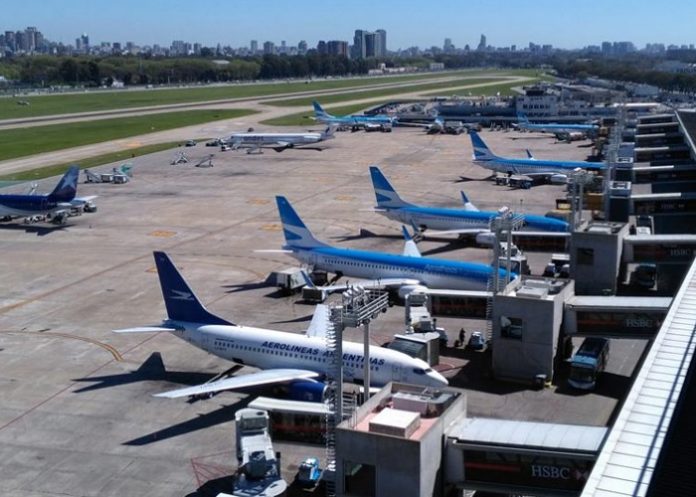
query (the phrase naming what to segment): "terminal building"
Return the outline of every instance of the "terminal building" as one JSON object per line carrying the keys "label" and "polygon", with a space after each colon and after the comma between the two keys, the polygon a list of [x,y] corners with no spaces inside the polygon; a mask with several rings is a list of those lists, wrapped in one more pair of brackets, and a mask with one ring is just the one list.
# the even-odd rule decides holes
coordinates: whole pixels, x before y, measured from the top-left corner
{"label": "terminal building", "polygon": [[632,142],[621,143],[611,166],[604,219],[582,221],[570,235],[570,279],[522,276],[494,295],[466,295],[465,299],[491,300],[491,370],[496,380],[542,385],[556,377],[559,366],[572,355],[572,337],[647,338],[651,341],[628,394],[610,427],[471,417],[467,415],[467,394],[449,387],[436,391],[391,383],[338,425],[336,433],[336,494],[350,496],[421,496],[460,495],[465,491],[484,491],[510,495],[607,497],[618,496],[696,495],[696,472],[692,471],[696,440],[688,426],[696,405],[693,356],[696,345],[696,274],[694,229],[696,212],[696,112],[681,112],[638,119]]}

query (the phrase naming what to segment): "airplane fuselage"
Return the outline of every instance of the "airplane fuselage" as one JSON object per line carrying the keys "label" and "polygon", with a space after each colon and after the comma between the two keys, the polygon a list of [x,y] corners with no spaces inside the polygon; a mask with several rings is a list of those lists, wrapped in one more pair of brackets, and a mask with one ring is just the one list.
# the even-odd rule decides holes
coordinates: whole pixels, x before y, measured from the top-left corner
{"label": "airplane fuselage", "polygon": [[[315,268],[352,277],[376,280],[391,278],[412,279],[430,288],[440,288],[458,290],[486,290],[493,268],[485,264],[420,257],[414,257],[360,250],[329,247],[320,247],[308,249],[290,247],[293,257]],[[505,270],[500,271],[501,278],[505,278]]]}
{"label": "airplane fuselage", "polygon": [[[179,330],[173,334],[197,347],[226,360],[263,369],[298,369],[312,371],[324,376],[331,361],[330,355],[324,338],[250,327],[231,325],[204,325],[193,323],[169,321],[165,323]],[[400,352],[380,347],[370,346],[370,354],[371,386],[382,386],[392,381],[404,382],[419,385],[436,387],[446,386],[446,381],[423,361],[409,356]],[[363,345],[358,343],[344,341],[342,345],[344,376],[346,381],[362,380],[364,362]]]}
{"label": "airplane fuselage", "polygon": [[48,195],[0,195],[0,217],[24,217],[40,215],[52,214],[56,212],[66,210],[66,207],[56,202],[49,200]]}
{"label": "airplane fuselage", "polygon": [[602,169],[602,164],[582,161],[558,161],[534,159],[523,159],[503,158],[497,157],[488,159],[474,159],[473,162],[487,169],[506,174],[531,175],[546,174],[546,173],[567,175],[579,168],[586,170],[596,171]]}
{"label": "airplane fuselage", "polygon": [[[491,221],[501,214],[493,211],[468,211],[460,209],[452,209],[415,206],[394,208],[378,208],[377,212],[389,218],[405,224],[418,226],[433,230],[471,230],[490,231]],[[567,223],[557,220],[538,215],[523,215],[525,225],[538,231],[562,232],[567,230]]]}
{"label": "airplane fuselage", "polygon": [[256,146],[269,145],[275,145],[280,143],[284,143],[296,145],[303,144],[311,144],[319,142],[323,139],[322,134],[318,133],[240,133],[231,135],[229,141],[230,143],[240,145],[252,145]]}
{"label": "airplane fuselage", "polygon": [[388,116],[344,116],[340,117],[336,116],[317,116],[316,119],[322,123],[355,126],[362,126],[366,124],[392,124],[393,119]]}
{"label": "airplane fuselage", "polygon": [[597,127],[593,125],[581,124],[558,124],[554,123],[546,124],[538,124],[520,123],[516,126],[520,129],[531,131],[551,133],[568,133],[572,132],[591,133],[596,132]]}

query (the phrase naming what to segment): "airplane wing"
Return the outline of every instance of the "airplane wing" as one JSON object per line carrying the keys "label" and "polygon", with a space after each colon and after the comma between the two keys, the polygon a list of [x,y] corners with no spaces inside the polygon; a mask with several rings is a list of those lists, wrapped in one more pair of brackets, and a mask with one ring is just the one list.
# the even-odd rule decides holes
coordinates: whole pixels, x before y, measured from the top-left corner
{"label": "airplane wing", "polygon": [[188,387],[155,394],[156,397],[176,398],[185,397],[196,395],[201,395],[223,391],[266,385],[304,379],[304,380],[318,378],[320,374],[313,371],[297,369],[270,369],[223,379],[191,387]]}
{"label": "airplane wing", "polygon": [[378,290],[398,288],[399,287],[409,285],[421,285],[420,280],[409,278],[382,278],[384,279],[366,280],[350,280],[343,283],[318,287],[317,288],[328,293],[347,290],[350,287],[356,287],[358,286],[370,290]]}
{"label": "airplane wing", "polygon": [[487,232],[490,230],[479,228],[463,228],[459,229],[443,230],[436,231],[432,230],[428,230],[422,235],[425,237],[452,236],[457,235],[474,235],[485,232]]}
{"label": "airplane wing", "polygon": [[119,333],[142,333],[165,332],[174,332],[178,330],[172,327],[154,326],[144,326],[142,327],[138,327],[122,329],[113,330],[114,332]]}

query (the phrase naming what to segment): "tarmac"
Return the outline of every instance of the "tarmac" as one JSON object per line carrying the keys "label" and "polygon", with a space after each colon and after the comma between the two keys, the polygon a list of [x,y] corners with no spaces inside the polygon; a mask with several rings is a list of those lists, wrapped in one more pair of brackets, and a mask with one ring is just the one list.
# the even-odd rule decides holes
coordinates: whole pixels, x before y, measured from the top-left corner
{"label": "tarmac", "polygon": [[[199,350],[168,334],[114,334],[113,329],[158,323],[166,316],[151,251],[166,250],[203,303],[213,312],[236,323],[301,333],[314,310],[297,296],[285,297],[264,283],[269,272],[297,264],[284,253],[253,252],[257,249],[278,249],[284,244],[273,196],[286,195],[310,229],[322,240],[340,246],[401,253],[400,225],[370,211],[375,202],[368,171],[369,164],[379,164],[406,201],[433,206],[459,206],[462,188],[479,208],[494,210],[503,205],[529,213],[546,214],[564,194],[562,186],[545,185],[524,191],[493,185],[486,172],[471,163],[471,145],[468,136],[429,136],[414,128],[397,128],[391,133],[339,133],[324,151],[292,150],[252,155],[202,146],[166,151],[133,159],[134,178],[127,184],[79,184],[78,195],[97,195],[97,213],[70,218],[66,226],[0,224],[0,275],[0,494],[16,496],[206,496],[235,469],[233,412],[251,400],[245,395],[227,392],[197,403],[153,397],[154,393],[201,382],[230,367],[230,363]],[[560,384],[540,391],[492,380],[485,366],[485,353],[445,348],[438,369],[468,395],[468,415],[606,426],[630,384],[647,341],[616,339],[603,384],[594,392],[579,394]],[[527,147],[539,158],[585,159],[588,142],[558,143],[551,137],[528,133],[483,131],[482,136],[499,155],[524,157]],[[491,251],[427,239],[419,245],[425,256],[489,262]],[[304,456],[324,456],[324,447],[277,441],[286,480],[290,481]],[[404,309],[396,305],[371,325],[371,343],[382,344],[403,329]],[[453,340],[462,326],[468,331],[486,328],[483,321],[438,318]],[[540,274],[551,254],[528,254],[533,273]],[[178,150],[185,150],[192,161],[187,165],[169,165]],[[194,168],[192,164],[214,152],[213,168]],[[155,352],[160,354],[166,373],[152,361],[137,371]],[[39,191],[52,190],[57,177],[40,182]],[[346,339],[361,341],[361,331],[349,331]],[[94,169],[106,172],[118,163]],[[22,191],[18,185],[2,192]]]}

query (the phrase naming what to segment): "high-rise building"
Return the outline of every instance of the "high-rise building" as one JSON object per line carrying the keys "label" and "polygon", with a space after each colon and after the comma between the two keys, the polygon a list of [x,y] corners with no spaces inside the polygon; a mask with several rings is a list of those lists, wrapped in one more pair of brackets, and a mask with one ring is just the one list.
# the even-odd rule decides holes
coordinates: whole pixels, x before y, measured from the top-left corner
{"label": "high-rise building", "polygon": [[346,41],[332,40],[327,43],[327,53],[330,55],[343,56],[348,57],[348,42]]}
{"label": "high-rise building", "polygon": [[487,40],[485,35],[483,34],[481,34],[479,44],[477,48],[478,51],[482,51],[486,50],[487,46]]}
{"label": "high-rise building", "polygon": [[364,46],[365,58],[375,57],[376,55],[377,45],[379,41],[377,36],[380,36],[373,32],[366,32],[364,35]]}
{"label": "high-rise building", "polygon": [[299,55],[303,55],[306,54],[308,47],[307,43],[305,40],[301,40],[298,44],[298,53]]}
{"label": "high-rise building", "polygon": [[378,29],[375,33],[376,33],[375,44],[376,42],[375,57],[386,57],[387,53],[387,35],[386,30],[382,29]]}
{"label": "high-rise building", "polygon": [[365,41],[365,35],[367,33],[363,30],[355,30],[354,36],[353,51],[352,57],[357,59],[366,58]]}
{"label": "high-rise building", "polygon": [[7,48],[13,51],[17,50],[16,49],[16,41],[15,32],[11,31],[5,31],[5,44]]}
{"label": "high-rise building", "polygon": [[443,46],[443,51],[446,53],[450,53],[454,51],[454,46],[452,42],[451,38],[445,38]]}
{"label": "high-rise building", "polygon": [[251,40],[250,45],[250,50],[252,55],[254,55],[258,53],[258,41],[256,40]]}
{"label": "high-rise building", "polygon": [[275,47],[274,43],[270,41],[266,41],[263,45],[263,53],[266,54],[274,54],[275,52]]}
{"label": "high-rise building", "polygon": [[326,42],[322,40],[320,40],[317,44],[317,53],[320,55],[326,55],[328,52],[328,50]]}
{"label": "high-rise building", "polygon": [[282,39],[279,51],[279,53],[283,54],[287,53],[287,48],[286,41]]}

